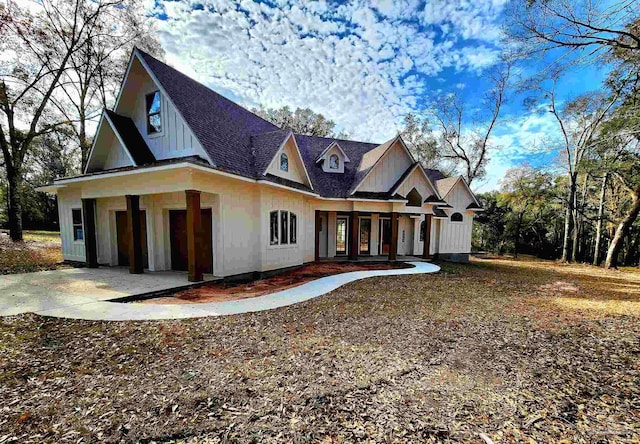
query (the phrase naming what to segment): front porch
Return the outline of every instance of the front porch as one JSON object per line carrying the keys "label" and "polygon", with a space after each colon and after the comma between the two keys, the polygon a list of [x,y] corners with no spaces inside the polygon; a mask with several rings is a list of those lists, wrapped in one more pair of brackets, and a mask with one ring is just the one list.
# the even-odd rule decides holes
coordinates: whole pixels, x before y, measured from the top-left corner
{"label": "front porch", "polygon": [[330,211],[315,210],[315,260],[376,261],[417,260],[429,260],[434,252],[431,240],[438,232],[438,227],[434,226],[432,214],[400,212]]}

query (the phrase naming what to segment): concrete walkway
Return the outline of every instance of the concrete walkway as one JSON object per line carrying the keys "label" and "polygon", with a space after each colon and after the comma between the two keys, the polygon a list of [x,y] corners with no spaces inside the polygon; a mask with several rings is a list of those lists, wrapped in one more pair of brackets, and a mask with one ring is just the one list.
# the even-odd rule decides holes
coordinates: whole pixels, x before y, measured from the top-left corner
{"label": "concrete walkway", "polygon": [[[99,293],[91,294],[83,292],[82,296],[67,296],[64,300],[57,296],[32,299],[18,294],[17,303],[12,303],[12,296],[7,293],[8,286],[0,279],[0,315],[8,315],[26,312],[34,312],[41,315],[76,319],[113,321],[177,319],[238,314],[274,309],[305,301],[322,295],[350,282],[368,277],[413,274],[433,273],[440,270],[439,266],[423,262],[408,262],[413,268],[348,272],[318,279],[293,288],[262,296],[234,301],[168,305],[133,303],[122,303],[105,301],[114,297]],[[155,277],[158,273],[135,275],[140,278],[148,276]],[[25,279],[38,273],[17,275]],[[144,293],[154,291],[145,287]],[[105,269],[106,272],[113,272],[113,269]],[[72,272],[77,270],[56,270]],[[41,274],[54,272],[42,272]]]}

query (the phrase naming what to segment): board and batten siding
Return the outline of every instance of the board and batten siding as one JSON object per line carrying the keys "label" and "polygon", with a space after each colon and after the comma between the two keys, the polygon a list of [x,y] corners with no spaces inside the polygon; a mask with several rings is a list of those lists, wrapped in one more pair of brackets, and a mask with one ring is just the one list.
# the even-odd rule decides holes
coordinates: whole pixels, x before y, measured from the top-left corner
{"label": "board and batten siding", "polygon": [[81,193],[79,189],[68,188],[59,190],[57,194],[60,232],[63,258],[64,260],[85,262],[85,246],[84,241],[74,241],[73,230],[72,209],[82,209]]}
{"label": "board and batten siding", "polygon": [[[465,186],[462,182],[458,182],[446,197],[446,201],[453,206],[448,212],[449,218],[440,220],[439,245],[438,252],[443,254],[452,253],[470,253],[471,249],[471,242],[473,218],[473,213],[467,211],[466,208],[473,200]],[[463,222],[451,222],[450,217],[455,212],[462,214],[463,218]]]}
{"label": "board and batten siding", "polygon": [[204,159],[208,158],[200,143],[179,113],[168,98],[161,93],[161,110],[162,132],[155,134],[147,135],[146,112],[146,94],[161,90],[146,71],[138,59],[134,58],[132,65],[121,94],[121,98],[116,109],[117,113],[131,118],[148,145],[157,160],[198,155]]}
{"label": "board and batten siding", "polygon": [[367,175],[365,179],[356,191],[383,192],[388,192],[393,185],[397,182],[407,169],[411,166],[412,162],[409,156],[402,146],[400,142],[396,142],[383,156],[382,158]]}
{"label": "board and batten siding", "polygon": [[[304,169],[304,165],[297,151],[293,137],[289,137],[280,150],[279,149],[266,170],[266,173],[299,183],[309,185]],[[288,162],[288,171],[281,170],[280,167],[281,154],[287,154]]]}
{"label": "board and batten siding", "polygon": [[400,186],[397,191],[397,193],[404,197],[414,188],[416,189],[421,196],[423,201],[428,197],[435,194],[435,192],[419,168],[415,168],[413,172],[408,176]]}

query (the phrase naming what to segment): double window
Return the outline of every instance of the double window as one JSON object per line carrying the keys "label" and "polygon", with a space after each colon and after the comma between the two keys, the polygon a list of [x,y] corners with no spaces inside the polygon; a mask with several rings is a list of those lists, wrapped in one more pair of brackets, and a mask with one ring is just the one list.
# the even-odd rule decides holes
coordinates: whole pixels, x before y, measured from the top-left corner
{"label": "double window", "polygon": [[154,92],[146,95],[146,104],[147,126],[147,134],[156,134],[162,132],[161,111],[161,98],[159,90]]}
{"label": "double window", "polygon": [[82,218],[82,209],[72,209],[72,215],[73,235],[74,241],[84,241],[84,234]]}
{"label": "double window", "polygon": [[270,212],[270,245],[278,245],[297,244],[297,216],[295,213],[281,210]]}

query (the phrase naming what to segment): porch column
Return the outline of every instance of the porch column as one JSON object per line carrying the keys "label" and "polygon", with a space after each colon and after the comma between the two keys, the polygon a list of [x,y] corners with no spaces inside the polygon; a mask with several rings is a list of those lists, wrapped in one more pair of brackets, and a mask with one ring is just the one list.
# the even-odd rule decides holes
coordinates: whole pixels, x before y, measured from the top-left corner
{"label": "porch column", "polygon": [[359,212],[355,211],[351,211],[351,220],[349,236],[349,260],[357,260],[359,247],[358,242],[359,220]]}
{"label": "porch column", "polygon": [[388,259],[391,261],[395,261],[397,257],[398,230],[398,212],[391,212],[391,236]]}
{"label": "porch column", "polygon": [[187,234],[187,248],[188,270],[188,280],[191,282],[203,281],[203,272],[202,261],[198,250],[201,243],[202,233],[200,199],[200,191],[192,190],[186,190]]}
{"label": "porch column", "polygon": [[98,268],[97,253],[96,225],[95,223],[96,199],[82,199],[82,210],[84,230],[84,239],[86,263],[87,267],[92,268]]}
{"label": "porch column", "polygon": [[430,252],[430,245],[432,218],[432,214],[425,215],[425,220],[423,236],[424,241],[423,246],[423,252],[422,256],[425,260],[431,257]]}
{"label": "porch column", "polygon": [[129,270],[131,274],[139,274],[143,273],[142,242],[141,235],[140,214],[139,199],[139,195],[126,195],[127,217],[127,233],[129,240]]}
{"label": "porch column", "polygon": [[320,236],[322,220],[321,219],[321,213],[319,210],[315,210],[315,255],[314,259],[317,263],[320,259],[320,253],[319,249],[320,245]]}

